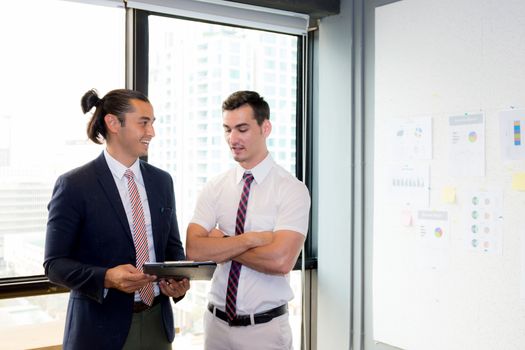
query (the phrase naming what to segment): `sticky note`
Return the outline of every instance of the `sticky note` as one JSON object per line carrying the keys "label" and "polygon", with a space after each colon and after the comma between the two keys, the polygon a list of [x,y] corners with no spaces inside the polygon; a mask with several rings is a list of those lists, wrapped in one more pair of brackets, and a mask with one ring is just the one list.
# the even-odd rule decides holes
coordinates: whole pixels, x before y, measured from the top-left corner
{"label": "sticky note", "polygon": [[514,190],[521,191],[525,191],[525,173],[514,173],[512,177],[512,189]]}
{"label": "sticky note", "polygon": [[442,202],[447,203],[455,203],[456,201],[456,191],[455,187],[447,186],[445,186],[442,190],[441,194],[441,198]]}

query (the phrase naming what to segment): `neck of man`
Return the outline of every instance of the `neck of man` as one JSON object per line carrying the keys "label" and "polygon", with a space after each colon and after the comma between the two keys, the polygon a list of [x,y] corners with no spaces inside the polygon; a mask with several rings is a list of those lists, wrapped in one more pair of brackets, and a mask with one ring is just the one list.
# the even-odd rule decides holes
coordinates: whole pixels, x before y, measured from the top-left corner
{"label": "neck of man", "polygon": [[127,168],[131,167],[137,160],[138,158],[134,156],[132,156],[126,153],[125,150],[122,150],[115,146],[110,144],[111,143],[107,143],[106,148],[108,153],[116,160]]}

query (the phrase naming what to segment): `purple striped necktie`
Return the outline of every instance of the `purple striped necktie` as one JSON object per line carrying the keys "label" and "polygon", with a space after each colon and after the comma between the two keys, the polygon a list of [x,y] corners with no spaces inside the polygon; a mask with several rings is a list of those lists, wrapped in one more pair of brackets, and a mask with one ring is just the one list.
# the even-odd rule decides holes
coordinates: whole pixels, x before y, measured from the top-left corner
{"label": "purple striped necktie", "polygon": [[[132,212],[133,232],[133,237],[136,253],[136,265],[137,269],[141,270],[144,263],[150,260],[149,257],[149,253],[146,229],[143,207],[141,201],[137,186],[134,180],[134,174],[132,170],[127,169],[124,174],[127,179]],[[149,283],[138,291],[144,303],[148,305],[152,304],[154,297],[153,283]]]}
{"label": "purple striped necktie", "polygon": [[[229,276],[226,297],[226,311],[228,320],[233,320],[236,316],[236,308],[237,290],[242,264],[232,260]],[[237,213],[235,234],[238,235],[244,233],[244,226],[248,201],[249,197],[251,184],[254,178],[252,174],[245,172],[243,176],[244,184],[242,191]]]}

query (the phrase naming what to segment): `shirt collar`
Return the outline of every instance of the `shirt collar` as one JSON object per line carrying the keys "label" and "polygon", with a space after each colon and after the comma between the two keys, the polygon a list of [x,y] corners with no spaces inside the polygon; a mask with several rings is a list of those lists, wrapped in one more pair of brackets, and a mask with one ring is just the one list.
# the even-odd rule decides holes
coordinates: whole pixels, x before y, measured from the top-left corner
{"label": "shirt collar", "polygon": [[[104,155],[109,168],[111,172],[114,176],[120,180],[122,180],[125,172],[128,168],[121,163],[109,154],[108,150],[104,148]],[[140,169],[140,162],[138,158],[132,165],[129,169],[133,171],[134,175],[135,181],[143,185],[144,185],[142,175]]]}
{"label": "shirt collar", "polygon": [[251,169],[245,169],[240,166],[237,167],[236,172],[236,183],[241,183],[243,175],[245,171],[251,172],[254,177],[255,183],[262,183],[271,170],[275,163],[269,152],[267,157],[253,168]]}

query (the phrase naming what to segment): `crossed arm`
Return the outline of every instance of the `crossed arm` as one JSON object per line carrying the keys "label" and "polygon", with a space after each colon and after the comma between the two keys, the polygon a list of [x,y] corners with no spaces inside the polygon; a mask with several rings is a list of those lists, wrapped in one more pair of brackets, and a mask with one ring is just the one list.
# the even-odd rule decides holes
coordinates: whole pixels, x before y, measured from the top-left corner
{"label": "crossed arm", "polygon": [[218,228],[208,232],[205,228],[197,224],[191,223],[187,229],[186,252],[188,259],[199,261],[211,260],[220,263],[232,260],[237,261],[257,271],[270,274],[285,274],[291,271],[299,255],[305,239],[304,235],[294,231],[288,230],[257,232],[246,232],[242,235],[232,236],[226,236]]}

